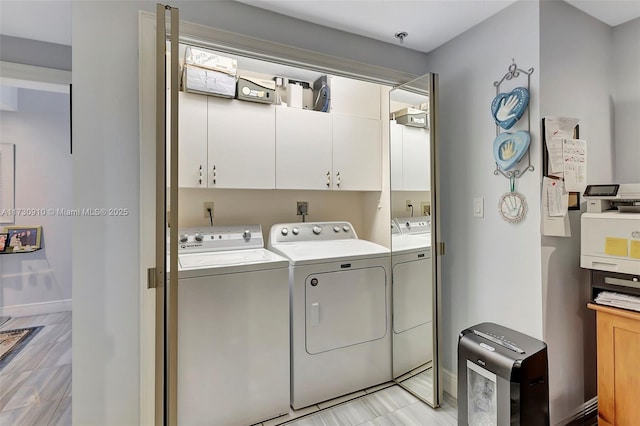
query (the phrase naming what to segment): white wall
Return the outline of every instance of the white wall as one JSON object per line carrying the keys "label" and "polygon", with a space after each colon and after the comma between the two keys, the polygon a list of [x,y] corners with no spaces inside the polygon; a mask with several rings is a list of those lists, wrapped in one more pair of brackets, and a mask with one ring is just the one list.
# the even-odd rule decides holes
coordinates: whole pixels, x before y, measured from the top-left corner
{"label": "white wall", "polygon": [[[74,202],[77,207],[127,207],[131,213],[128,217],[78,218],[74,223],[74,264],[73,381],[74,387],[73,416],[75,424],[139,425],[140,332],[139,245],[137,239],[140,227],[138,222],[139,182],[138,53],[138,8],[155,12],[155,2],[72,2],[74,141]],[[426,55],[387,44],[301,22],[234,2],[171,2],[179,7],[182,19],[335,55],[417,74],[426,72]],[[94,244],[89,251],[83,244],[89,234]]]}
{"label": "white wall", "polygon": [[614,94],[613,99],[615,115],[614,150],[614,183],[640,183],[640,143],[638,139],[640,131],[640,18],[624,23],[613,28],[613,56],[612,65],[614,80]]}
{"label": "white wall", "polygon": [[[15,207],[36,209],[69,208],[72,204],[72,162],[70,152],[69,95],[24,89],[18,89],[18,111],[1,111],[0,116],[0,126],[2,130],[2,143],[15,143]],[[34,306],[28,307],[24,305],[66,301],[71,298],[72,289],[71,276],[71,218],[50,215],[40,216],[28,216],[16,215],[14,226],[42,225],[43,231],[41,242],[42,250],[32,253],[0,255],[0,307],[6,315],[29,314],[25,309],[38,309]]]}
{"label": "white wall", "polygon": [[[507,8],[429,54],[430,71],[440,75],[439,109],[442,237],[446,244],[446,254],[443,258],[442,305],[442,341],[443,368],[455,373],[457,369],[457,341],[459,332],[472,325],[486,321],[495,322],[542,339],[542,295],[540,271],[539,197],[540,165],[540,116],[538,106],[540,94],[539,6],[537,2],[521,1]],[[527,172],[517,183],[517,191],[525,195],[529,207],[526,219],[518,224],[510,224],[502,220],[497,211],[499,197],[509,190],[509,182],[505,177],[493,175],[495,165],[492,153],[492,143],[495,137],[495,125],[491,116],[490,105],[496,93],[492,82],[502,79],[513,59],[521,69],[535,68],[531,78],[531,100],[530,104],[532,141],[530,151],[534,172]],[[483,197],[485,218],[473,218],[473,197]],[[518,79],[517,84],[526,85],[526,79]]]}
{"label": "white wall", "polygon": [[[618,31],[562,1],[541,2],[541,115],[556,115],[580,118],[580,137],[588,141],[588,183],[619,182],[614,172],[614,115],[629,118],[625,110],[635,95],[636,108],[631,114],[637,127],[640,72],[637,59],[640,54],[638,31],[640,20],[636,20],[634,41],[630,39],[634,27],[627,26],[628,32]],[[544,296],[544,337],[549,346],[550,397],[552,424],[568,417],[580,406],[597,394],[596,363],[595,314],[585,307],[591,297],[588,271],[580,268],[580,212],[570,212],[572,238],[542,237],[542,272]],[[623,146],[617,145],[615,155],[628,168],[617,170],[628,178],[630,170],[637,176],[640,156],[635,138],[633,142],[625,141]],[[622,64],[622,55],[636,61],[636,69],[629,63]],[[621,45],[615,44],[616,34],[627,40]],[[628,158],[635,149],[636,160]],[[614,99],[614,93],[619,93],[622,100]],[[629,96],[619,91],[629,90]]]}

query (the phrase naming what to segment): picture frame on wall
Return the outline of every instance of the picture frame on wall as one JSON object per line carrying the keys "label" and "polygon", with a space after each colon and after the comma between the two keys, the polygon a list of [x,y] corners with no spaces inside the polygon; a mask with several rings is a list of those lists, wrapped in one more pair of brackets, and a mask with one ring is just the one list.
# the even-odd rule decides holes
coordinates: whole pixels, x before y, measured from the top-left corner
{"label": "picture frame on wall", "polygon": [[22,251],[33,251],[41,248],[42,229],[42,225],[34,225],[30,226],[5,226],[3,233],[7,234],[6,247],[5,251],[17,252]]}
{"label": "picture frame on wall", "polygon": [[8,233],[0,233],[0,253],[6,252],[5,251],[8,246]]}

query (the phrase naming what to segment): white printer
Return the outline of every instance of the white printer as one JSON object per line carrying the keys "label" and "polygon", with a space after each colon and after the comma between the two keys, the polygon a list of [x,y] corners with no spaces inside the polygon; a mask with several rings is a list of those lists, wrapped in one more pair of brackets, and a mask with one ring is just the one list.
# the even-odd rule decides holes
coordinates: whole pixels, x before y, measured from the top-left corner
{"label": "white printer", "polygon": [[587,201],[587,212],[581,216],[581,267],[591,269],[629,274],[640,275],[640,184],[610,184],[606,185],[588,185],[583,196]]}

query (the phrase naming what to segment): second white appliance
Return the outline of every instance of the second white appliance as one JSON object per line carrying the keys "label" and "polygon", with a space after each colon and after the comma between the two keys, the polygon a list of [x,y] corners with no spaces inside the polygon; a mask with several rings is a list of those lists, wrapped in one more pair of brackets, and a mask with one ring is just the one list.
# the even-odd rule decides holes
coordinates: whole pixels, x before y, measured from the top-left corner
{"label": "second white appliance", "polygon": [[425,364],[433,359],[433,292],[431,238],[429,217],[412,217],[408,218],[397,218],[392,226],[392,253],[393,305],[393,341],[394,346],[393,375],[397,377]]}
{"label": "second white appliance", "polygon": [[290,263],[291,343],[291,405],[295,410],[391,380],[390,297],[390,282],[389,277],[390,253],[387,248],[371,242],[358,239],[355,231],[349,222],[279,223],[270,228],[269,249],[288,258]]}

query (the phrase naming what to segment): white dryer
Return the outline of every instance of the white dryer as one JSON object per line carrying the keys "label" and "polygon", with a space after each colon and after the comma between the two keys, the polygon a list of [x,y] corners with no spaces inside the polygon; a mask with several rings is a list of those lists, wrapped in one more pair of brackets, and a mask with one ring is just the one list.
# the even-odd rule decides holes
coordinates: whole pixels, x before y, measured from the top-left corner
{"label": "white dryer", "polygon": [[288,261],[264,248],[264,239],[259,225],[181,229],[179,246],[178,327],[178,423],[182,425],[208,424],[217,425],[249,425],[288,413],[289,407],[289,324]]}
{"label": "white dryer", "polygon": [[428,217],[412,217],[408,218],[397,218],[392,225],[392,265],[393,299],[393,344],[394,348],[393,375],[397,377],[425,364],[433,359],[433,295],[430,222]]}
{"label": "white dryer", "polygon": [[349,222],[280,223],[271,228],[268,248],[288,258],[290,263],[289,272],[291,300],[291,406],[298,409],[391,380],[390,299],[389,269],[390,265],[390,250],[382,246],[359,238]]}

